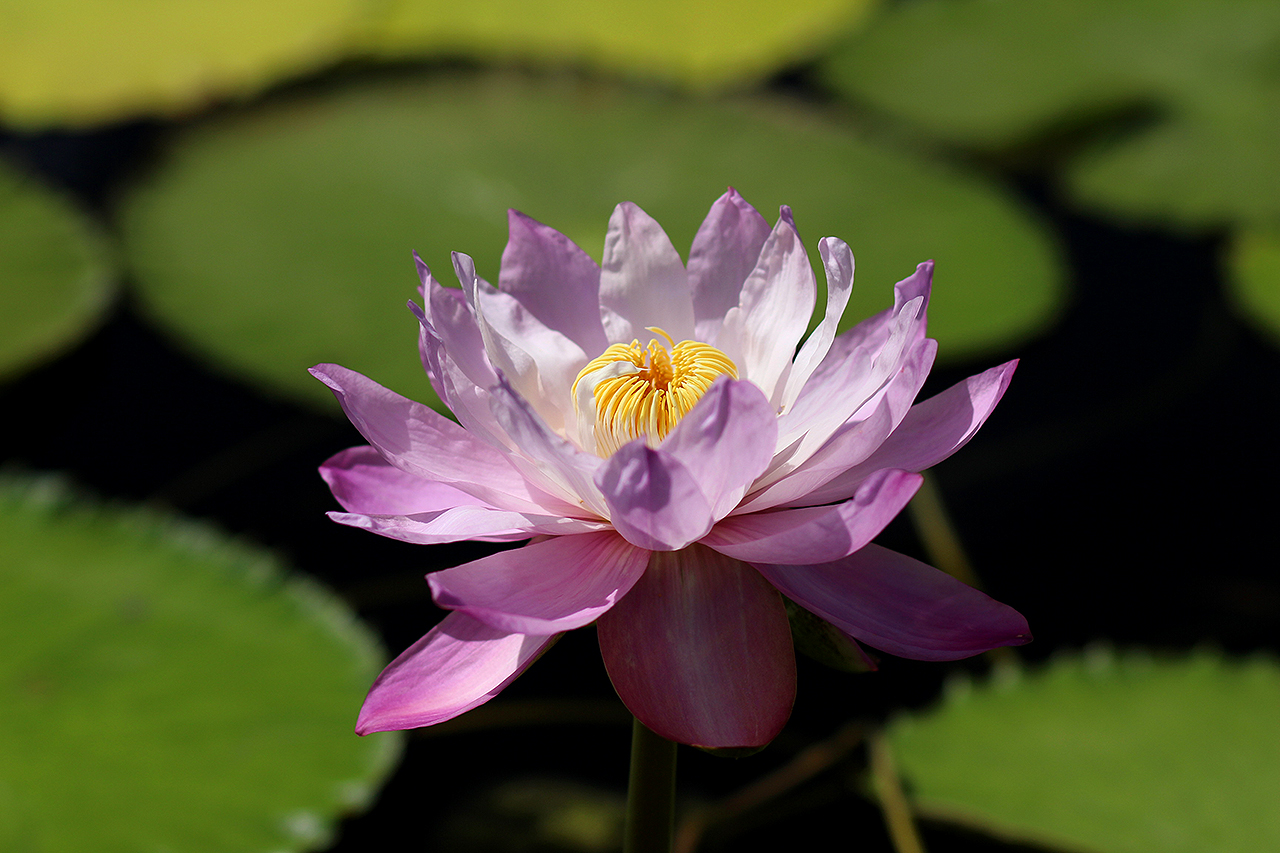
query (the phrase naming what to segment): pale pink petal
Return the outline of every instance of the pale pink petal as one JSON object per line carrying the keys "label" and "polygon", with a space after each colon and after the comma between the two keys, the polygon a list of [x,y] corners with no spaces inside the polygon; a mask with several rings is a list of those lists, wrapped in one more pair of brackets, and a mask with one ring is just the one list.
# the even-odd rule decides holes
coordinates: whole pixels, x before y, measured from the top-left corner
{"label": "pale pink petal", "polygon": [[644,571],[650,553],[633,546],[612,531],[553,537],[427,576],[437,605],[462,612],[497,629],[545,635],[583,626],[599,617],[627,593]]}
{"label": "pale pink petal", "polygon": [[644,725],[668,740],[705,747],[757,747],[768,743],[780,732],[790,713],[796,690],[795,662],[786,610],[778,594],[752,568],[697,545],[681,551],[654,554],[644,575],[627,596],[598,620],[598,634],[604,662],[612,683],[626,706]]}
{"label": "pale pink petal", "polygon": [[600,269],[586,253],[563,234],[514,210],[508,212],[509,239],[502,256],[499,289],[513,296],[544,325],[565,335],[592,358],[608,346],[601,320],[599,306]]}
{"label": "pale pink petal", "polygon": [[735,508],[754,480],[768,467],[773,455],[777,429],[775,412],[760,390],[751,383],[720,378],[662,442],[659,449],[681,462],[690,473],[709,504],[713,520],[722,518]]}
{"label": "pale pink petal", "polygon": [[731,187],[713,205],[693,240],[688,263],[689,286],[692,294],[697,339],[714,345],[726,312],[738,305],[742,286],[753,269],[771,229],[765,219]]}
{"label": "pale pink petal", "polygon": [[616,451],[598,472],[596,482],[609,508],[609,519],[619,533],[636,546],[657,551],[677,550],[701,538],[710,530],[714,522],[711,507],[690,470],[678,460],[662,451],[647,447],[639,438]]}
{"label": "pale pink petal", "polygon": [[967,657],[1001,646],[1024,644],[1032,639],[1025,619],[1015,610],[921,562],[872,544],[838,561],[817,565],[753,565],[787,597],[864,643],[894,655],[921,660],[952,660]]}
{"label": "pale pink petal", "polygon": [[811,492],[805,499],[817,503],[841,499],[852,492],[869,473],[881,467],[899,467],[905,470],[922,471],[944,460],[965,445],[985,422],[1005,392],[1018,362],[1014,360],[969,378],[934,396],[913,406],[890,436],[867,458]]}
{"label": "pale pink petal", "polygon": [[483,501],[450,485],[409,474],[391,465],[372,446],[358,446],[339,452],[320,466],[320,473],[339,503],[350,512],[365,514],[408,514],[441,510],[464,505],[486,505]]}
{"label": "pale pink petal", "polygon": [[[310,372],[331,388],[351,422],[385,459],[405,472],[426,479],[449,483],[489,504],[516,511],[544,512],[548,507],[545,495],[532,491],[525,479],[499,450],[475,438],[465,429],[427,407],[392,392],[354,371],[332,364],[313,367]],[[548,508],[558,512],[566,506],[561,501]]]}
{"label": "pale pink petal", "polygon": [[[496,375],[485,351],[484,342],[472,311],[463,292],[456,288],[445,288],[434,277],[427,266],[414,254],[422,284],[421,290],[425,306],[421,319],[436,334],[448,355],[470,381],[480,388],[487,388],[496,382]],[[434,364],[427,364],[430,373]]]}
{"label": "pale pink petal", "polygon": [[626,202],[617,206],[610,220],[604,248],[600,282],[600,304],[607,337],[612,342],[628,342],[637,338],[643,346],[653,337],[645,328],[661,327],[677,341],[694,338],[694,314],[685,266],[661,226],[636,205]]}
{"label": "pale pink petal", "polygon": [[853,287],[855,263],[853,255],[847,244],[833,236],[820,240],[819,251],[825,267],[827,290],[827,302],[824,318],[808,337],[795,357],[779,401],[783,410],[788,409],[795,401],[812,374],[826,356],[834,340],[837,327],[846,307]]}
{"label": "pale pink petal", "polygon": [[604,500],[592,479],[603,462],[598,456],[586,453],[551,430],[529,403],[500,376],[498,384],[491,389],[490,402],[495,418],[520,450],[520,454],[512,456],[510,461],[531,481],[573,505],[575,515],[591,513],[601,516],[608,515]]}
{"label": "pale pink petal", "polygon": [[564,536],[610,529],[606,522],[569,518],[557,515],[537,515],[463,504],[439,510],[407,514],[369,514],[329,512],[329,517],[338,523],[366,530],[390,538],[415,544],[435,544],[471,540],[502,542],[523,540],[542,535]]}
{"label": "pale pink petal", "polygon": [[850,500],[838,505],[774,511],[733,516],[719,523],[701,542],[725,555],[751,563],[802,564],[826,563],[846,556],[867,544],[903,509],[921,485],[923,478],[918,474],[890,469],[872,474]]}
{"label": "pale pink petal", "polygon": [[759,387],[776,407],[780,405],[781,390],[799,342],[807,328],[816,302],[816,281],[805,250],[796,231],[789,208],[783,206],[777,223],[762,249],[755,267],[743,285],[738,305],[727,313],[716,344],[737,364],[740,378],[749,380]]}
{"label": "pale pink petal", "polygon": [[501,632],[459,613],[450,613],[432,630],[388,665],[374,682],[359,713],[356,728],[358,734],[415,728],[432,725],[453,718],[486,702],[507,686],[549,647],[558,635],[540,636]]}

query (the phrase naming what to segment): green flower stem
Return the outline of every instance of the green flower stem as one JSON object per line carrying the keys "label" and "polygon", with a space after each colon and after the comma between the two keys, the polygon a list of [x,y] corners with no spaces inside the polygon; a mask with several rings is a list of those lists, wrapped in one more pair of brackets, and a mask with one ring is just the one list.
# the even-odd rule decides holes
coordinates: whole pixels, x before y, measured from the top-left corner
{"label": "green flower stem", "polygon": [[878,732],[869,739],[870,768],[873,783],[894,849],[898,853],[925,853],[925,849],[916,828],[908,801],[902,789],[892,752],[882,732]]}
{"label": "green flower stem", "polygon": [[623,853],[670,853],[673,838],[677,744],[660,737],[635,719],[633,723],[630,775],[624,833]]}

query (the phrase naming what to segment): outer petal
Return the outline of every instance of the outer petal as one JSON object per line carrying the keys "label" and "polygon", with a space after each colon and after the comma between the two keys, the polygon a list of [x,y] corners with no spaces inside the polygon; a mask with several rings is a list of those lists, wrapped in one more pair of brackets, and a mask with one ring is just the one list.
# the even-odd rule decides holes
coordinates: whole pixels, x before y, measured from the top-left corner
{"label": "outer petal", "polygon": [[659,446],[661,450],[675,458],[687,468],[708,502],[714,519],[722,518],[735,508],[754,480],[766,470],[772,458],[776,442],[777,420],[773,408],[758,388],[748,382],[723,378],[715,383]]}
{"label": "outer petal", "polygon": [[825,563],[847,556],[870,542],[907,504],[923,482],[921,475],[895,470],[884,470],[868,478],[852,499],[836,506],[826,506],[734,516],[720,523],[700,542],[728,556],[745,561],[788,565]]}
{"label": "outer petal", "polygon": [[606,333],[610,342],[627,342],[634,338],[644,345],[653,337],[645,329],[650,326],[662,327],[677,341],[694,338],[694,315],[685,267],[661,226],[637,206],[628,202],[617,206],[610,220],[604,248],[600,285],[600,301]]}
{"label": "outer petal", "polygon": [[796,347],[807,327],[816,301],[816,283],[807,255],[796,231],[789,208],[783,206],[779,219],[763,248],[753,270],[743,285],[738,306],[727,313],[717,344],[738,365],[740,377],[756,383],[775,406],[779,405],[782,387],[796,352]]}
{"label": "outer petal", "polygon": [[754,565],[783,594],[862,642],[897,656],[922,660],[951,660],[972,656],[999,646],[1020,645],[1032,640],[1026,621],[1018,612],[938,570],[903,555],[870,544],[846,558],[822,565]]}
{"label": "outer petal", "polygon": [[440,510],[408,514],[387,514],[329,513],[331,519],[342,524],[367,530],[382,536],[416,544],[433,544],[471,540],[502,542],[517,541],[540,535],[564,536],[608,529],[608,523],[568,518],[554,515],[538,515],[513,512],[478,506],[461,505]]}
{"label": "outer petal", "polygon": [[573,629],[592,622],[628,592],[644,571],[650,554],[633,546],[611,531],[556,537],[486,557],[464,565],[431,574],[427,578],[439,607],[461,611],[497,629],[526,633],[547,634]]}
{"label": "outer petal", "polygon": [[455,717],[488,701],[525,670],[557,638],[501,632],[462,614],[450,613],[432,630],[388,665],[374,682],[358,717],[356,732],[363,735],[373,732],[406,729],[432,725]]}
{"label": "outer petal", "polygon": [[752,271],[771,230],[766,220],[731,187],[713,205],[693,240],[688,263],[689,286],[692,293],[697,339],[715,345],[722,322],[728,311],[738,305],[743,284]]}
{"label": "outer petal", "polygon": [[638,439],[617,450],[597,473],[596,482],[609,508],[609,518],[619,533],[636,546],[655,551],[671,551],[680,549],[704,536],[715,522],[711,507],[690,470],[678,460],[664,452],[647,447],[642,439]]}
{"label": "outer petal", "polygon": [[1017,364],[1014,360],[972,377],[912,407],[898,427],[870,456],[806,496],[806,501],[817,503],[843,499],[870,473],[880,467],[891,466],[919,472],[944,460],[966,444],[987,419],[1007,388]]}
{"label": "outer petal", "polygon": [[358,446],[339,452],[320,466],[320,473],[341,505],[350,512],[369,514],[408,514],[441,510],[464,505],[487,505],[479,499],[447,484],[424,479],[404,472],[388,463],[372,446]]}
{"label": "outer petal", "polygon": [[590,356],[600,353],[608,346],[601,320],[599,306],[600,269],[586,253],[563,234],[514,210],[508,212],[509,239],[502,256],[499,289],[514,296],[525,309],[547,327],[565,335]]}
{"label": "outer petal", "polygon": [[766,744],[778,734],[789,716],[795,695],[795,661],[785,609],[779,595],[750,567],[696,545],[682,551],[654,554],[644,575],[628,595],[597,622],[602,655],[612,683],[628,709],[648,727],[669,740],[707,747],[754,747]]}
{"label": "outer petal", "polygon": [[[476,439],[461,427],[427,407],[392,392],[360,374],[337,365],[318,365],[310,371],[333,390],[349,419],[388,462],[405,472],[424,479],[448,482],[490,504],[517,511],[545,512],[546,500],[530,490],[526,481],[502,453],[492,446]],[[558,502],[553,508],[558,511],[565,505]]]}

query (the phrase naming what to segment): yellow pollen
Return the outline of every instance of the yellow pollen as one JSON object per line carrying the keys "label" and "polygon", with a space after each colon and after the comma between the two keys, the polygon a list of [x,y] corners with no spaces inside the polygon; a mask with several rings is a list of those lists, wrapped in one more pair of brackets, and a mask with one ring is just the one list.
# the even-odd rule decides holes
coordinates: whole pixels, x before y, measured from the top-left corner
{"label": "yellow pollen", "polygon": [[657,327],[647,328],[667,340],[670,350],[655,339],[642,349],[637,339],[628,344],[613,344],[581,370],[573,385],[574,406],[581,419],[578,385],[597,371],[613,368],[595,382],[592,393],[596,411],[594,434],[597,455],[607,457],[628,442],[643,436],[650,446],[656,446],[695,405],[718,377],[725,375],[738,379],[737,367],[723,352],[705,343],[688,340],[676,344],[668,333]]}

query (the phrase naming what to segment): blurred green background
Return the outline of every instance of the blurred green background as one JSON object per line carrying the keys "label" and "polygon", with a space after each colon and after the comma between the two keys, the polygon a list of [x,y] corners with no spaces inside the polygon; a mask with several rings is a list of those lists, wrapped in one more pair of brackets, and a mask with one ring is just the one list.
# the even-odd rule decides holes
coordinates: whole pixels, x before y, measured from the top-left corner
{"label": "blurred green background", "polygon": [[[682,751],[681,836],[686,850],[768,850],[837,832],[864,850],[890,850],[860,736],[884,725],[930,851],[1257,851],[1279,848],[1280,576],[1269,536],[1276,504],[1255,486],[1280,472],[1280,5],[1271,0],[918,0],[429,2],[425,0],[0,0],[0,639],[0,715],[0,851],[613,850],[629,730],[587,629],[572,634],[500,698],[461,720],[408,738],[350,733],[364,690],[382,663],[439,619],[421,574],[488,553],[488,545],[413,547],[328,523],[332,502],[314,467],[358,438],[306,367],[332,360],[437,407],[416,353],[414,249],[447,281],[451,250],[473,255],[481,275],[496,281],[508,207],[558,228],[598,259],[611,207],[630,199],[658,218],[683,254],[713,199],[732,185],[772,221],[786,203],[815,259],[819,237],[841,236],[858,256],[856,287],[842,329],[891,303],[891,285],[928,257],[938,261],[929,327],[941,350],[925,396],[1008,357],[1023,359],[1008,396],[981,435],[933,479],[983,587],[1026,614],[1038,639],[1014,660],[930,664],[884,659],[877,674],[849,674],[804,661],[793,722],[769,750],[741,762]],[[917,507],[881,537],[893,548],[940,561],[938,522]]]}

